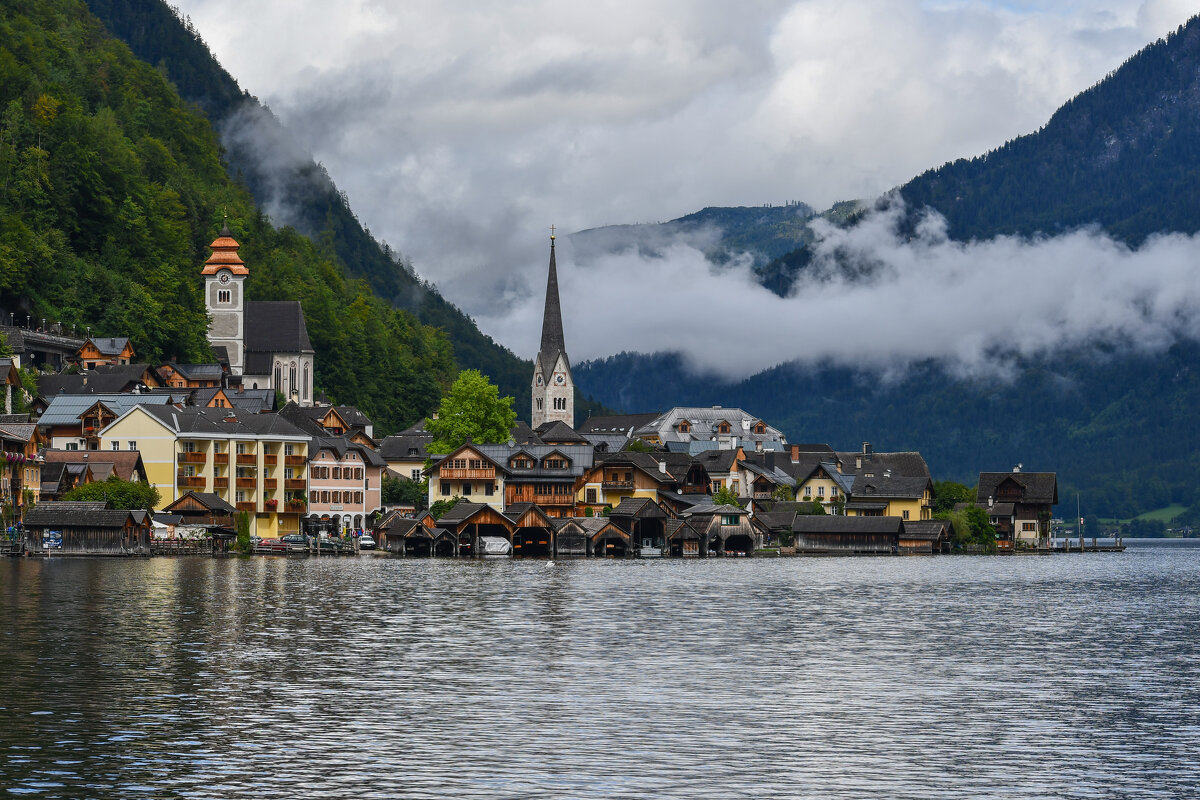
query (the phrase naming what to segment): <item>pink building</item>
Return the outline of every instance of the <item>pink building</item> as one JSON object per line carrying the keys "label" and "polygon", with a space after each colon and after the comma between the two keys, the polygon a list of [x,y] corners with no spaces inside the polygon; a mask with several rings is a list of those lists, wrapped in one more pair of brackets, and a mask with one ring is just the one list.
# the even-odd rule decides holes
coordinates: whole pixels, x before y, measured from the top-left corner
{"label": "pink building", "polygon": [[309,498],[306,524],[309,531],[325,530],[331,533],[345,533],[369,528],[369,515],[381,508],[382,474],[387,465],[374,450],[340,437],[321,437],[314,440],[310,448],[308,480]]}

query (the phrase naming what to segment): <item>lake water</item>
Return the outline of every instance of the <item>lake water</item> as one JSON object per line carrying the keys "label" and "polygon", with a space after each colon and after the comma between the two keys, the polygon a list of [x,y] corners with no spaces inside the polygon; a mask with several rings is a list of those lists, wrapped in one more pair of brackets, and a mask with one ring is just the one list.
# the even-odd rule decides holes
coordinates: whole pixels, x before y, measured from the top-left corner
{"label": "lake water", "polygon": [[1200,547],[1171,542],[1135,542],[1126,553],[1039,557],[935,557],[613,562],[492,562],[297,558],[9,561],[0,564],[0,791],[37,797],[426,798],[1058,798],[1196,797],[1200,790]]}

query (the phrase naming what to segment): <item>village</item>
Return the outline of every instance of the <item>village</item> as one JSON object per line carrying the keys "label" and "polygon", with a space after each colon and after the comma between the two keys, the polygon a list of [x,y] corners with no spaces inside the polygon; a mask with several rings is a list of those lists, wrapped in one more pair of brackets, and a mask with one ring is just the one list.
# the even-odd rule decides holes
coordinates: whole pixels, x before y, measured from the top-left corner
{"label": "village", "polygon": [[[933,516],[933,476],[920,452],[880,452],[865,442],[855,451],[837,451],[828,445],[791,443],[779,429],[739,408],[675,407],[662,412],[590,417],[576,425],[574,386],[562,323],[553,235],[551,239],[541,343],[533,367],[529,423],[518,421],[502,444],[465,442],[450,453],[433,456],[424,420],[397,434],[376,439],[372,421],[355,407],[330,404],[314,392],[315,357],[299,301],[246,301],[244,289],[250,273],[227,226],[210,245],[212,252],[201,270],[214,364],[141,363],[129,337],[79,336],[47,322],[0,325],[11,356],[0,359],[6,403],[0,426],[4,537],[0,539],[5,555],[136,555],[231,552],[241,526],[259,553],[356,553],[369,546],[399,557],[711,557],[818,554],[892,555],[949,553],[954,539],[950,520]],[[1054,552],[1050,523],[1058,492],[1056,474],[1018,468],[980,474],[973,500],[995,531],[997,552]],[[63,500],[73,489],[114,480],[153,486],[160,499],[157,508],[115,508],[106,500]],[[423,502],[384,503],[384,478],[429,486]],[[22,383],[20,368],[37,370],[36,393]],[[29,413],[13,413],[17,397],[24,399]]]}

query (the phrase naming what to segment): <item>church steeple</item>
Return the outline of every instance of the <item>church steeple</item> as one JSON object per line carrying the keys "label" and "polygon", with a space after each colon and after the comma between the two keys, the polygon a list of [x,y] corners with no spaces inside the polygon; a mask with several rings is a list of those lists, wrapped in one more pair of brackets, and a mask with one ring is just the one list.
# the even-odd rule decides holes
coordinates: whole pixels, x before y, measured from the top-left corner
{"label": "church steeple", "polygon": [[532,394],[531,425],[535,428],[547,422],[561,421],[572,427],[574,418],[573,407],[574,393],[569,361],[566,353],[560,304],[555,251],[555,236],[552,229],[549,265],[540,348],[534,363]]}

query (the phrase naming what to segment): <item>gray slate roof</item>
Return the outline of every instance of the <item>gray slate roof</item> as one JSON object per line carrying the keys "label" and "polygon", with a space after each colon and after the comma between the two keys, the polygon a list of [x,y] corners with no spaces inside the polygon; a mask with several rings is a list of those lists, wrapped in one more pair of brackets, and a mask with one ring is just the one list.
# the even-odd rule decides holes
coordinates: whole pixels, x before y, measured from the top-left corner
{"label": "gray slate roof", "polygon": [[[247,353],[312,353],[313,349],[308,334],[302,307],[299,301],[247,301],[245,305],[245,346]],[[268,375],[269,371],[251,371],[247,366],[247,373]]]}
{"label": "gray slate roof", "polygon": [[397,434],[383,438],[379,452],[385,460],[394,461],[413,459],[424,459],[428,457],[426,448],[432,441],[432,435],[411,435]]}
{"label": "gray slate roof", "polygon": [[807,515],[798,515],[793,519],[792,530],[797,533],[822,534],[858,533],[884,533],[899,534],[903,520],[899,517]]}
{"label": "gray slate roof", "polygon": [[192,408],[178,409],[172,406],[147,406],[145,410],[178,434],[217,434],[234,435],[238,434],[299,437],[308,435],[278,413],[248,414],[236,409],[214,409]]}
{"label": "gray slate roof", "polygon": [[1006,480],[1010,478],[1024,488],[1020,502],[1028,504],[1057,504],[1058,500],[1056,472],[986,472],[980,474],[977,492],[977,501],[979,505],[986,506],[988,497],[994,497],[998,486]]}
{"label": "gray slate roof", "polygon": [[99,401],[119,416],[136,405],[153,406],[165,406],[171,398],[168,394],[128,393],[115,394],[63,394],[54,396],[50,401],[45,411],[37,421],[40,426],[66,425],[79,424],[81,415]]}

